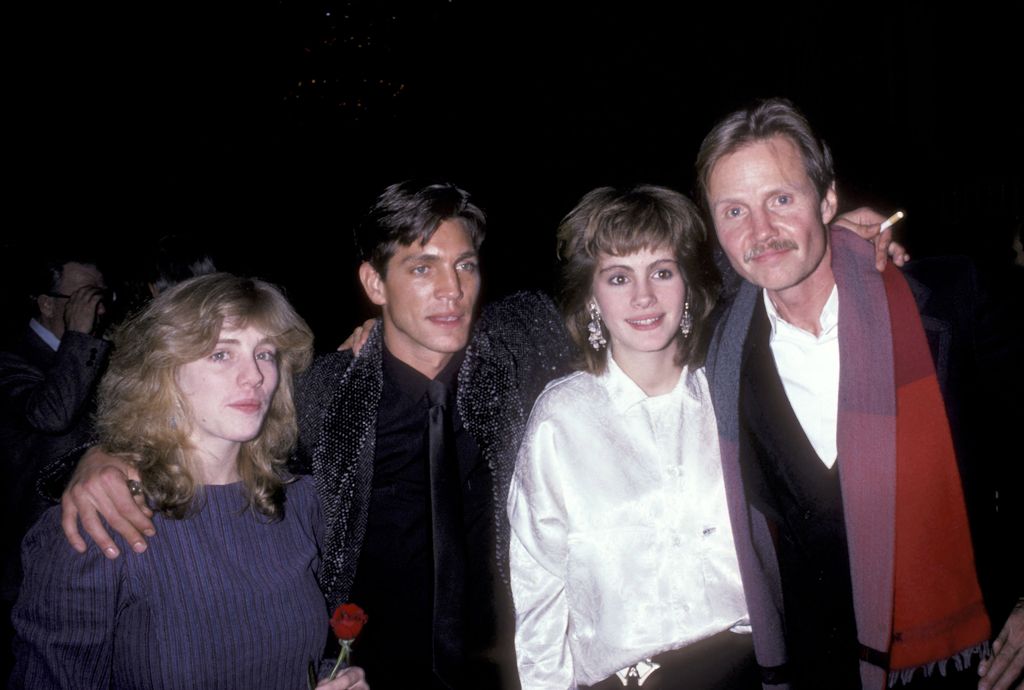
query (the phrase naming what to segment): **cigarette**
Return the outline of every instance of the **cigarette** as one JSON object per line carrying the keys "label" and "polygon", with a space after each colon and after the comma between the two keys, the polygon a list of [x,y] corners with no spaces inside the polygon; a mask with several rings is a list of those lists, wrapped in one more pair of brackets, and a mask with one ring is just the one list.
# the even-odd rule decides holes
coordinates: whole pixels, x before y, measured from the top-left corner
{"label": "cigarette", "polygon": [[880,233],[883,232],[897,223],[905,217],[905,213],[902,211],[898,211],[893,214],[887,219],[881,223],[880,229]]}

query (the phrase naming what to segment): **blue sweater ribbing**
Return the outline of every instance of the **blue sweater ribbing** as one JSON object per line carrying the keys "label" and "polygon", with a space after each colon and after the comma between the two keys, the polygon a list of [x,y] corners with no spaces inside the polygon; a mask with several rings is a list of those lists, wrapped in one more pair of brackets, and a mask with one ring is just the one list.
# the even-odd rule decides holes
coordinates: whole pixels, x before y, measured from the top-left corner
{"label": "blue sweater ribbing", "polygon": [[17,633],[15,644],[16,664],[11,687],[44,688],[231,688],[304,689],[308,663],[319,665],[328,629],[327,607],[314,577],[319,566],[320,508],[310,479],[304,478],[288,487],[284,518],[275,523],[250,510],[243,511],[241,484],[206,487],[203,509],[183,521],[155,517],[156,534],[143,554],[135,554],[119,539],[118,545],[124,555],[111,562],[92,543],[86,555],[77,554],[66,542],[60,527],[59,507],[49,510],[29,533],[22,547],[26,578],[12,616]]}

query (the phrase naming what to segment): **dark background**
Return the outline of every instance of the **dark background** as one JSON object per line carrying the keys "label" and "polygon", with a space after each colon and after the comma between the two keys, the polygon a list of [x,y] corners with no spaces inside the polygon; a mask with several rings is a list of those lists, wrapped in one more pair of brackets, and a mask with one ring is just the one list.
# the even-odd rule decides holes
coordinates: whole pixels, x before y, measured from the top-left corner
{"label": "dark background", "polygon": [[868,204],[882,211],[907,210],[900,236],[915,256],[957,252],[1004,260],[1021,218],[1022,91],[1021,24],[1009,3],[999,10],[976,3],[940,8],[935,3],[722,3],[543,4],[433,0],[405,4],[377,2],[151,4],[59,7],[32,2],[5,9],[8,41],[6,154],[8,219],[2,238],[5,321],[21,323],[26,305],[16,290],[19,272],[37,248],[84,241],[105,255],[112,278],[126,277],[145,260],[148,244],[167,232],[188,233],[208,242],[220,267],[283,283],[326,347],[370,312],[355,283],[350,234],[352,224],[384,185],[412,176],[446,177],[469,189],[491,218],[483,259],[489,297],[521,287],[552,287],[555,225],[583,193],[598,185],[650,182],[692,192],[692,163],[702,136],[719,117],[757,97],[787,96],[803,109],[835,152],[842,208]]}

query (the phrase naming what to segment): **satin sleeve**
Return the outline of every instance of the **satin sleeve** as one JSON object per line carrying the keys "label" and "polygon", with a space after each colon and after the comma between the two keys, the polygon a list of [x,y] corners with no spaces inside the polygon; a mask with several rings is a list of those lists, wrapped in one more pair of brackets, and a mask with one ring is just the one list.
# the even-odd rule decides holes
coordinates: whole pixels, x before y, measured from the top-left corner
{"label": "satin sleeve", "polygon": [[551,422],[533,418],[521,448],[508,499],[510,526],[510,578],[516,613],[515,645],[518,669],[523,690],[565,688],[575,688],[572,655],[569,646],[569,612],[565,589],[568,533],[564,496],[558,470],[555,436]]}

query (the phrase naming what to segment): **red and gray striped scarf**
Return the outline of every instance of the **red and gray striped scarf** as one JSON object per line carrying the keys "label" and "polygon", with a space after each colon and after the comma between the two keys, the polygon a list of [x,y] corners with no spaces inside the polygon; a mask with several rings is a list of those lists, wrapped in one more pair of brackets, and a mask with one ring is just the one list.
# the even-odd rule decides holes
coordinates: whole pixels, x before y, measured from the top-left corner
{"label": "red and gray striped scarf", "polygon": [[[873,267],[871,251],[848,231],[833,232],[833,268],[839,292],[840,384],[838,438],[842,488],[858,634],[861,644],[889,655],[890,682],[909,679],[915,669],[951,660],[958,664],[989,639],[990,628],[976,576],[970,532],[950,429],[930,350],[913,295],[902,273],[890,265],[880,276]],[[879,687],[882,670],[861,662],[864,688]]]}

